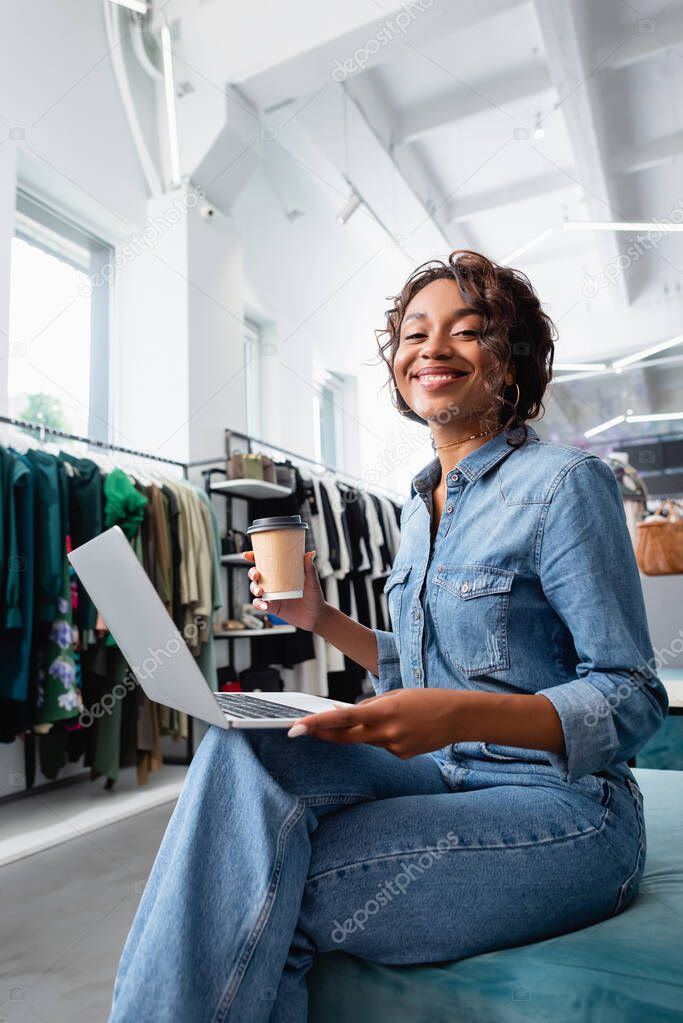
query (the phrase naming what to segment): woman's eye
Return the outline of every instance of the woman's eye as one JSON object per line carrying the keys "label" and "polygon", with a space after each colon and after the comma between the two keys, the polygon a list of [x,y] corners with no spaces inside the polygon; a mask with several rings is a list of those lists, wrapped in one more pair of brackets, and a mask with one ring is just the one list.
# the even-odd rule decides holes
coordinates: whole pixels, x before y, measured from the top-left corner
{"label": "woman's eye", "polygon": [[406,335],[404,338],[405,341],[415,340],[419,340],[423,339],[427,337],[427,335],[423,333],[414,333],[416,334]]}
{"label": "woman's eye", "polygon": [[452,336],[463,336],[468,338],[477,339],[481,336],[479,331],[473,330],[465,330],[457,332]]}

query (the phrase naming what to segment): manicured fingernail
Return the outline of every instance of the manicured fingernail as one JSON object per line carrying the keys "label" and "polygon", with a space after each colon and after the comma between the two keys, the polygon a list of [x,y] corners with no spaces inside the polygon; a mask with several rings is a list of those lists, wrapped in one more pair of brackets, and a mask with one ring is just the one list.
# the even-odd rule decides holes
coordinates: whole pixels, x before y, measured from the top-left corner
{"label": "manicured fingernail", "polygon": [[254,604],[258,609],[263,610],[267,610],[268,605],[266,601],[258,600],[254,600]]}
{"label": "manicured fingernail", "polygon": [[288,737],[297,737],[301,735],[306,734],[307,730],[305,724],[297,723],[292,726],[287,733]]}

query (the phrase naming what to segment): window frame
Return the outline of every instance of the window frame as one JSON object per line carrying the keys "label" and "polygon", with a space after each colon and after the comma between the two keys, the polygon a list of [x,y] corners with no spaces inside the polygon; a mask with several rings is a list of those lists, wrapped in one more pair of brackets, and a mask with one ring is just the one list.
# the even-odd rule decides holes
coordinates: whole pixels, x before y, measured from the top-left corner
{"label": "window frame", "polygon": [[88,403],[88,438],[109,442],[111,327],[112,298],[110,276],[102,273],[105,266],[114,265],[115,247],[111,244],[19,186],[16,192],[16,210],[14,236],[84,273],[92,280],[102,281],[98,287],[92,287],[90,295],[90,373]]}

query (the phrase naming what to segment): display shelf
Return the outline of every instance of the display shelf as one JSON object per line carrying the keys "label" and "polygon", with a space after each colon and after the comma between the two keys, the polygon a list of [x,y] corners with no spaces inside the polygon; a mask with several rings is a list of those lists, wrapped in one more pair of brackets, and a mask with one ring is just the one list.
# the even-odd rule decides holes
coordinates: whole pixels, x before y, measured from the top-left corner
{"label": "display shelf", "polygon": [[228,479],[215,483],[210,483],[210,492],[220,494],[256,499],[262,499],[291,496],[292,492],[291,488],[278,484],[256,479],[243,478],[245,479]]}
{"label": "display shelf", "polygon": [[279,635],[291,633],[296,631],[295,627],[290,625],[274,626],[270,628],[262,629],[224,630],[225,631],[214,632],[214,638],[224,639],[225,638],[229,639],[250,638]]}

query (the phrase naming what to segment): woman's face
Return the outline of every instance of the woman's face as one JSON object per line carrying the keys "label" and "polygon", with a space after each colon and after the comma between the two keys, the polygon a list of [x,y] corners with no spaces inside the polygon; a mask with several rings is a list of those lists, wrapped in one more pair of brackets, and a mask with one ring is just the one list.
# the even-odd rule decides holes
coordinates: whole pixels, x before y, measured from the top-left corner
{"label": "woman's face", "polygon": [[454,280],[439,279],[428,284],[415,295],[405,310],[393,364],[394,374],[399,391],[406,403],[425,420],[445,424],[454,418],[462,422],[477,420],[490,403],[485,386],[485,375],[490,366],[490,354],[477,342],[483,326],[482,317],[468,306]]}

